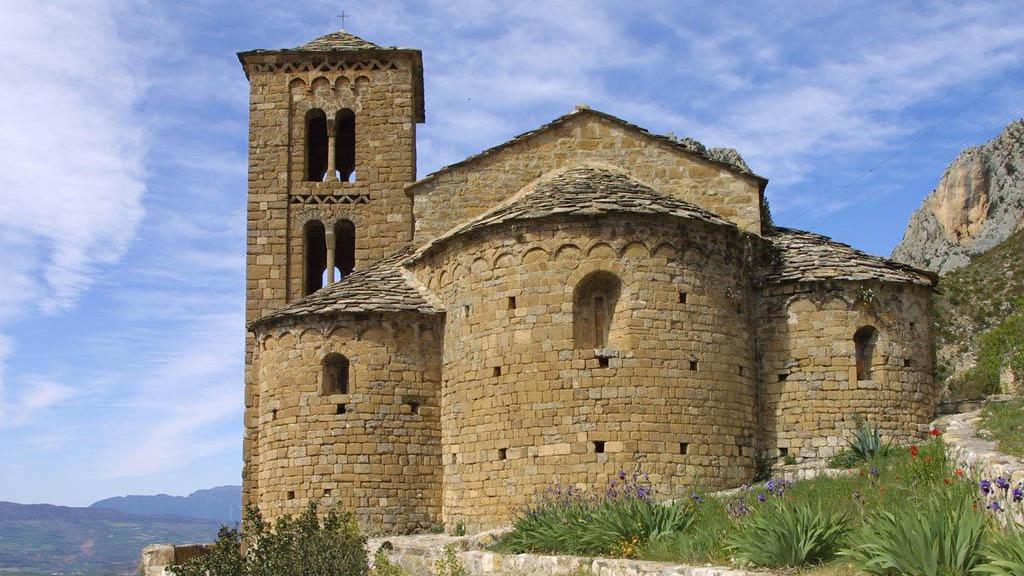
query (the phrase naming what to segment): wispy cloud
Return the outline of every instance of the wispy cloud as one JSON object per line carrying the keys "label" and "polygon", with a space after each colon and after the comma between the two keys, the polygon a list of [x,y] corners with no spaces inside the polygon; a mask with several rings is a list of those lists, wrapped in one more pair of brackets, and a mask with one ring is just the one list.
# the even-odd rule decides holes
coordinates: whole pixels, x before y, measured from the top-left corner
{"label": "wispy cloud", "polygon": [[[0,31],[4,41],[0,56],[0,73],[5,80],[0,88],[0,154],[5,159],[0,178],[0,255],[5,265],[4,280],[0,285],[0,331],[12,320],[34,311],[49,313],[69,309],[95,279],[98,268],[115,262],[127,248],[142,216],[144,134],[135,108],[144,90],[129,58],[130,52],[118,41],[112,6],[101,2],[60,1],[44,3],[16,0],[5,5]],[[0,413],[8,423],[24,423],[28,417],[69,397],[66,388],[43,381],[20,381],[16,386],[0,381]]]}

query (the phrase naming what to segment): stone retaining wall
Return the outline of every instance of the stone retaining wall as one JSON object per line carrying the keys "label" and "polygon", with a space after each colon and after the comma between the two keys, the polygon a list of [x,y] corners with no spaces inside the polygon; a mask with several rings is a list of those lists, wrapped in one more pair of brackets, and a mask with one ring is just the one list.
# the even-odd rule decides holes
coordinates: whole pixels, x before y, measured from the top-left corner
{"label": "stone retaining wall", "polygon": [[591,574],[595,576],[750,576],[767,573],[746,571],[726,567],[708,566],[691,566],[659,562],[620,559],[533,555],[528,554],[510,555],[486,551],[480,549],[492,540],[497,531],[469,537],[455,537],[440,535],[420,535],[371,540],[369,544],[371,556],[386,542],[390,545],[389,558],[413,576],[432,576],[435,562],[443,556],[445,545],[453,545],[460,561],[471,576],[550,576]]}

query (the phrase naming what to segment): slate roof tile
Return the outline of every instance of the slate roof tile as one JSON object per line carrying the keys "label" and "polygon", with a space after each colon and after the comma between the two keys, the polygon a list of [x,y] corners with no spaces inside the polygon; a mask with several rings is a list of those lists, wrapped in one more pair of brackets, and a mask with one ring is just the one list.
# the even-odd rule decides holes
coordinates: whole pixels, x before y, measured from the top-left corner
{"label": "slate roof tile", "polygon": [[429,303],[422,294],[403,274],[400,262],[409,256],[412,250],[406,247],[363,270],[355,271],[329,287],[323,288],[303,298],[276,310],[251,323],[250,328],[288,318],[337,313],[394,312],[416,312],[424,314],[437,314],[443,312]]}
{"label": "slate roof tile", "polygon": [[842,280],[876,280],[934,286],[939,278],[934,273],[880,257],[871,255],[822,235],[783,227],[775,227],[764,236],[774,245],[775,257],[770,265],[765,265],[762,280],[769,283],[776,283],[800,281]]}

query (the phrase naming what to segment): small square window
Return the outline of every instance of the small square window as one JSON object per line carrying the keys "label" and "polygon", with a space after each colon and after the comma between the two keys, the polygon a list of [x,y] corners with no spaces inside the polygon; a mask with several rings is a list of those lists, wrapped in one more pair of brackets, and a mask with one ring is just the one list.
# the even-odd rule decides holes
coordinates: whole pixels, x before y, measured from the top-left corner
{"label": "small square window", "polygon": [[778,382],[785,382],[788,378],[788,373],[779,373],[778,376]]}
{"label": "small square window", "polygon": [[405,404],[409,407],[412,414],[419,414],[420,403],[416,401],[407,401]]}
{"label": "small square window", "polygon": [[507,298],[507,304],[508,310],[515,310],[517,306],[516,298],[515,296],[511,296]]}
{"label": "small square window", "polygon": [[594,452],[600,454],[605,452],[605,441],[601,440],[592,442]]}
{"label": "small square window", "polygon": [[678,297],[679,303],[686,304],[687,302],[687,293],[683,291],[678,292]]}
{"label": "small square window", "polygon": [[698,361],[696,360],[690,360],[689,363],[689,369],[692,371],[697,371],[698,369]]}
{"label": "small square window", "polygon": [[778,450],[781,457],[785,457],[789,455],[789,452],[787,447],[779,447]]}
{"label": "small square window", "polygon": [[912,360],[906,357],[903,361],[903,366],[907,368],[912,367]]}
{"label": "small square window", "polygon": [[600,368],[608,368],[609,366],[609,358],[601,356],[600,356],[596,359],[598,360],[598,364]]}
{"label": "small square window", "polygon": [[336,414],[339,415],[346,414],[347,412],[347,408],[346,404],[341,403],[336,405]]}
{"label": "small square window", "polygon": [[689,446],[687,442],[680,442],[679,445],[679,454],[682,455],[687,455],[688,453],[688,448]]}
{"label": "small square window", "polygon": [[293,491],[288,491],[287,494],[287,499],[290,500],[294,500],[295,498],[295,492]]}
{"label": "small square window", "polygon": [[326,497],[330,497],[332,494],[332,489],[330,488],[325,488],[324,491],[324,496]]}
{"label": "small square window", "polygon": [[492,375],[495,377],[501,376],[502,372],[502,370],[500,366],[494,366],[492,370]]}
{"label": "small square window", "polygon": [[741,365],[739,366],[738,367],[738,375],[743,376],[745,375],[745,367]]}
{"label": "small square window", "polygon": [[501,460],[506,460],[507,458],[507,448],[501,448],[499,449],[498,450],[498,459]]}

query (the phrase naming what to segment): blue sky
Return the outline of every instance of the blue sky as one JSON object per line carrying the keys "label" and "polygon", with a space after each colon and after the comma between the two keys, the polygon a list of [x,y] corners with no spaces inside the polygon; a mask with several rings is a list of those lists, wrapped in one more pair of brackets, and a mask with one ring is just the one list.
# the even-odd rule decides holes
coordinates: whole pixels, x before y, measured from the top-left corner
{"label": "blue sky", "polygon": [[581,102],[651,129],[738,149],[755,171],[769,179],[768,194],[777,223],[819,231],[874,253],[888,254],[901,237],[906,221],[960,149],[992,138],[1005,123],[1024,115],[1024,25],[1016,2],[767,2],[761,3],[653,2],[366,1],[362,2],[7,0],[0,28],[0,261],[0,500],[84,505],[103,497],[128,493],[185,492],[240,480],[241,440],[247,84],[234,54],[242,49],[292,47],[340,27],[336,15],[344,8],[349,31],[379,44],[420,47],[425,61],[427,123],[419,128],[420,176],[559,116]]}

